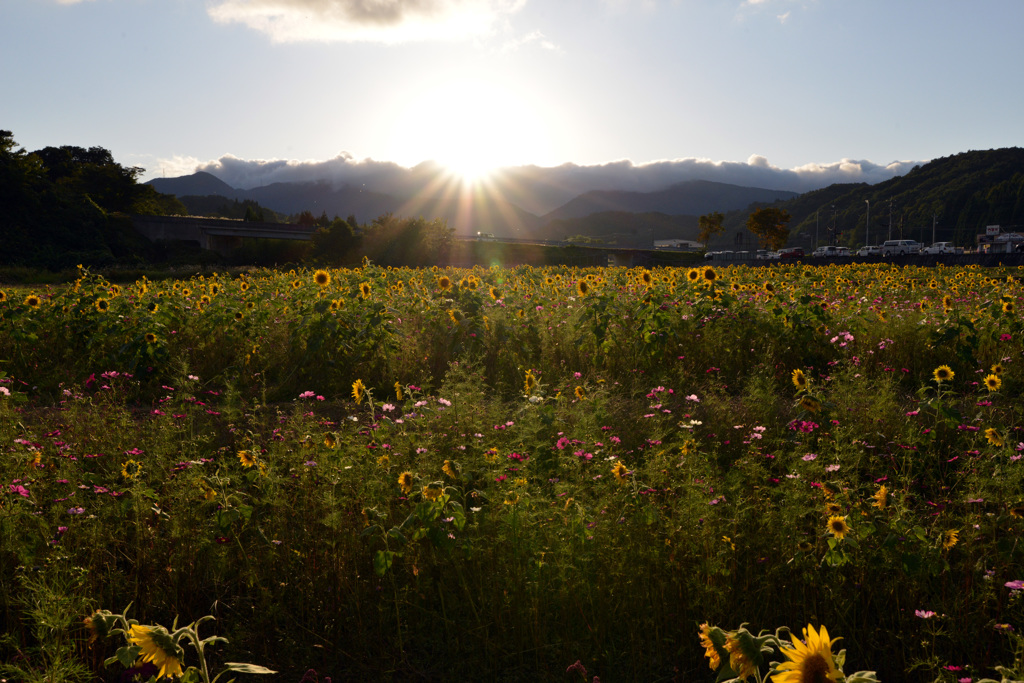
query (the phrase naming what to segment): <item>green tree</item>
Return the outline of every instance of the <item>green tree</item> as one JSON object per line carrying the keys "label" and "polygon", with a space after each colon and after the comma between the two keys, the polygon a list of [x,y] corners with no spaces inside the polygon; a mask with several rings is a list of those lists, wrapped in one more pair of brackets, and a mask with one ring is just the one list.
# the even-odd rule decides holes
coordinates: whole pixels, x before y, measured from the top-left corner
{"label": "green tree", "polygon": [[759,238],[762,247],[766,247],[776,250],[781,248],[785,245],[789,235],[788,223],[792,220],[790,214],[782,209],[771,207],[764,207],[755,210],[749,217],[746,224],[747,228]]}
{"label": "green tree", "polygon": [[711,237],[724,231],[723,221],[725,216],[721,213],[716,211],[706,215],[699,216],[699,225],[698,240],[706,246]]}
{"label": "green tree", "polygon": [[350,250],[354,248],[358,242],[349,223],[339,218],[335,218],[328,227],[319,229],[312,235],[313,249],[312,256],[319,261],[333,263],[340,262]]}

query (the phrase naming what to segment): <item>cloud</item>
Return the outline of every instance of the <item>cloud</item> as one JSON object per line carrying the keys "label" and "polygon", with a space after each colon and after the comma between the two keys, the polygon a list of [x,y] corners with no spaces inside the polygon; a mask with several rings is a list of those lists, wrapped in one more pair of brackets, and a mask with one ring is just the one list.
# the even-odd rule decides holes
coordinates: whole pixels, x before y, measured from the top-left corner
{"label": "cloud", "polygon": [[392,43],[417,41],[470,39],[491,33],[499,20],[518,11],[527,0],[218,0],[207,12],[215,21],[223,23],[239,23],[266,34],[275,42],[322,41],[358,41]]}
{"label": "cloud", "polygon": [[[809,163],[795,168],[785,169],[772,165],[766,157],[754,154],[745,162],[720,161],[692,158],[653,161],[637,164],[627,159],[592,165],[565,164],[553,167],[528,166],[508,167],[494,174],[492,182],[509,200],[530,212],[540,215],[587,191],[616,189],[640,192],[654,192],[688,180],[706,180],[743,186],[799,192],[805,192],[837,183],[862,183],[875,184],[906,173],[923,161],[897,161],[884,165],[865,160],[844,159],[828,163]],[[364,188],[368,191],[406,197],[414,195],[436,178],[440,166],[430,161],[410,168],[391,162],[355,158],[344,152],[329,160],[246,160],[230,155],[193,166],[189,171],[207,171],[237,189],[249,189],[274,183],[303,182],[325,182],[337,188],[345,186]],[[169,178],[173,160],[159,162]]]}
{"label": "cloud", "polygon": [[524,46],[532,44],[536,44],[544,49],[559,53],[563,52],[562,48],[550,40],[540,31],[533,31],[527,35],[507,41],[501,48],[502,52],[513,52]]}

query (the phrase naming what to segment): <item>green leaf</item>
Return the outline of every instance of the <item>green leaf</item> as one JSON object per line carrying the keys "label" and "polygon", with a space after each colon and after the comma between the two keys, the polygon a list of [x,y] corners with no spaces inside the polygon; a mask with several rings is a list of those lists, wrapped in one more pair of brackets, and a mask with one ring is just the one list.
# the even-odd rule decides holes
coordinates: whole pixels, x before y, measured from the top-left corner
{"label": "green leaf", "polygon": [[115,657],[108,660],[108,664],[115,660],[119,662],[126,668],[131,668],[134,664],[142,650],[140,646],[134,645],[127,645],[118,649],[115,654]]}
{"label": "green leaf", "polygon": [[248,663],[225,662],[226,670],[242,673],[253,674],[275,674],[278,672],[265,667]]}
{"label": "green leaf", "polygon": [[395,555],[394,551],[378,550],[375,554],[373,562],[375,572],[379,577],[383,577],[390,568],[392,566]]}

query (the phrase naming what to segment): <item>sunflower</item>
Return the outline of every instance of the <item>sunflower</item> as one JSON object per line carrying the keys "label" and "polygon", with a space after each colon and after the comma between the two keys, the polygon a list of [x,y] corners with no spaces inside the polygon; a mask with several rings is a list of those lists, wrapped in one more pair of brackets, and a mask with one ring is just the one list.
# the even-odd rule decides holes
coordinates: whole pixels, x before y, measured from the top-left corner
{"label": "sunflower", "polygon": [[696,268],[692,268],[687,271],[686,277],[688,281],[692,282],[690,283],[696,282],[701,279],[701,272]]}
{"label": "sunflower", "polygon": [[1001,447],[1004,446],[1005,441],[997,429],[991,427],[984,430],[984,435],[989,443],[997,447]]}
{"label": "sunflower", "polygon": [[834,515],[829,517],[827,524],[827,531],[832,533],[834,537],[841,540],[850,532],[850,528],[846,522],[846,517],[844,516]]}
{"label": "sunflower", "polygon": [[833,502],[829,502],[826,506],[826,513],[831,516],[833,515],[837,515],[842,511],[842,507],[840,504]]}
{"label": "sunflower", "polygon": [[299,289],[302,285],[302,281],[297,278],[291,282],[291,287],[294,289]]}
{"label": "sunflower", "polygon": [[219,285],[215,283],[211,284],[209,288],[209,292],[211,296],[215,296],[219,293],[220,289]]}
{"label": "sunflower", "polygon": [[492,299],[496,301],[501,299],[501,292],[497,288],[492,286],[488,291],[489,295]]}
{"label": "sunflower", "polygon": [[579,400],[582,400],[586,398],[584,390],[581,386],[576,386],[574,392],[575,397]]}
{"label": "sunflower", "polygon": [[152,332],[148,332],[143,336],[147,344],[154,344],[159,340],[156,334]]}
{"label": "sunflower", "polygon": [[240,288],[242,292],[244,292],[248,290],[250,286],[248,282],[244,281],[243,280],[240,284]]}
{"label": "sunflower", "polygon": [[237,322],[242,321],[244,318],[244,314],[240,311],[236,311],[233,315],[234,320]]}
{"label": "sunflower", "polygon": [[800,400],[799,405],[806,410],[812,413],[816,413],[820,411],[821,407],[821,402],[811,396],[805,396]]}
{"label": "sunflower", "polygon": [[335,448],[337,442],[335,435],[331,432],[329,432],[324,435],[324,446],[331,449]]}
{"label": "sunflower", "polygon": [[441,487],[436,485],[428,485],[423,487],[422,492],[423,498],[430,501],[435,501],[440,497],[443,491]]}
{"label": "sunflower", "polygon": [[457,479],[457,474],[455,470],[452,465],[451,461],[446,459],[443,465],[442,470],[444,474],[453,479]]}
{"label": "sunflower", "polygon": [[742,647],[740,640],[734,636],[729,636],[726,641],[725,647],[729,654],[729,667],[736,673],[738,677],[745,680],[755,675],[756,667]]}
{"label": "sunflower", "polygon": [[702,275],[703,279],[707,282],[712,283],[718,279],[718,275],[714,268],[710,266],[703,269]]}
{"label": "sunflower", "polygon": [[793,639],[793,648],[780,647],[780,651],[789,661],[779,664],[772,678],[773,683],[822,683],[838,681],[840,675],[832,656],[831,645],[839,639],[831,640],[826,629],[823,625],[817,633],[810,624],[803,631],[805,640]]}
{"label": "sunflower", "polygon": [[1024,503],[1018,503],[1010,508],[1009,512],[1012,517],[1019,518],[1024,518]]}
{"label": "sunflower", "polygon": [[642,271],[640,279],[645,286],[649,286],[652,284],[653,280],[651,273],[646,270]]}
{"label": "sunflower", "polygon": [[524,392],[529,395],[531,395],[536,385],[536,380],[531,370],[527,370],[525,374],[524,383]]}
{"label": "sunflower", "polygon": [[437,285],[440,290],[446,292],[451,289],[452,283],[450,278],[446,276],[441,276],[437,281]]}
{"label": "sunflower", "polygon": [[142,471],[142,464],[132,459],[123,463],[121,472],[123,477],[128,480],[134,480],[138,478]]}
{"label": "sunflower", "polygon": [[396,381],[394,384],[394,388],[396,393],[396,397],[398,401],[403,401],[403,389],[400,383]]}
{"label": "sunflower", "polygon": [[577,290],[578,294],[582,297],[586,296],[589,291],[590,287],[586,280],[581,279],[577,283]]}
{"label": "sunflower", "polygon": [[948,550],[955,546],[958,541],[959,531],[954,529],[944,531],[942,545],[944,550]]}
{"label": "sunflower", "polygon": [[412,473],[408,471],[403,471],[398,478],[398,483],[404,494],[407,495],[412,492],[413,486],[413,477]]}
{"label": "sunflower", "polygon": [[942,302],[944,311],[948,312],[953,308],[953,304],[951,296],[947,294],[943,297]]}
{"label": "sunflower", "polygon": [[38,309],[41,304],[41,299],[38,295],[34,294],[30,294],[24,299],[23,303],[30,308],[34,309]]}
{"label": "sunflower", "polygon": [[237,455],[240,462],[245,468],[250,468],[257,464],[257,459],[249,450],[240,450]]}
{"label": "sunflower", "polygon": [[997,363],[992,365],[990,369],[992,373],[998,376],[1003,373],[1004,369],[1001,363]]}
{"label": "sunflower", "polygon": [[681,454],[685,456],[691,454],[695,452],[697,448],[696,442],[692,439],[688,439],[679,447]]}
{"label": "sunflower", "polygon": [[183,674],[181,663],[183,653],[181,649],[171,638],[167,631],[161,627],[153,627],[141,626],[132,624],[129,631],[128,639],[131,644],[140,647],[140,662],[151,662],[159,669],[157,673],[158,677],[177,677]]}
{"label": "sunflower", "polygon": [[104,298],[100,298],[95,301],[94,306],[98,312],[107,312],[109,309],[109,301]]}
{"label": "sunflower", "polygon": [[1002,381],[997,374],[989,374],[984,378],[984,383],[989,392],[997,391],[1001,388]]}
{"label": "sunflower", "polygon": [[941,365],[933,371],[933,375],[934,379],[938,384],[946,381],[951,381],[955,375],[954,371],[948,365]]}
{"label": "sunflower", "polygon": [[701,624],[698,633],[701,647],[705,647],[705,655],[709,660],[709,668],[714,671],[718,669],[721,664],[721,660],[717,650],[715,647],[710,635],[710,627],[706,622]]}
{"label": "sunflower", "polygon": [[7,295],[5,291],[4,290],[0,290],[0,303],[5,302],[7,299]]}
{"label": "sunflower", "polygon": [[368,282],[364,282],[359,285],[360,294],[363,299],[367,299],[370,295],[372,290],[370,285]]}
{"label": "sunflower", "polygon": [[365,393],[365,386],[361,379],[357,379],[352,385],[352,395],[357,404],[361,404],[361,402]]}
{"label": "sunflower", "polygon": [[612,468],[612,473],[615,477],[616,483],[621,484],[626,483],[629,473],[628,468],[619,460]]}
{"label": "sunflower", "polygon": [[1002,312],[1006,314],[1014,314],[1014,305],[1012,301],[1004,301],[1002,305]]}
{"label": "sunflower", "polygon": [[315,271],[313,278],[317,285],[321,287],[325,287],[329,285],[331,281],[331,277],[327,270],[319,269]]}
{"label": "sunflower", "polygon": [[886,486],[882,485],[872,497],[875,501],[872,506],[880,510],[885,509],[887,503],[888,491]]}
{"label": "sunflower", "polygon": [[807,386],[807,379],[804,373],[801,369],[795,369],[792,373],[791,378],[794,385],[798,390],[806,390]]}
{"label": "sunflower", "polygon": [[146,308],[148,312],[152,313],[156,313],[159,309],[159,304],[155,302],[151,301],[151,302],[147,303]]}

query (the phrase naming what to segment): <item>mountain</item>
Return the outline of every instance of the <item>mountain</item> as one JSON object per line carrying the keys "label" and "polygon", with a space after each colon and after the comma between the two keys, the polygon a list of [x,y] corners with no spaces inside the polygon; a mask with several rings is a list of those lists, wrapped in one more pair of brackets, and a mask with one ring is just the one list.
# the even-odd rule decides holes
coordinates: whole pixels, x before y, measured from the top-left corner
{"label": "mountain", "polygon": [[[770,202],[797,196],[792,192],[753,188],[707,181],[685,181],[655,192],[612,190],[586,192],[541,217],[525,209],[521,205],[542,206],[567,189],[563,187],[547,188],[539,184],[516,184],[507,180],[468,187],[435,164],[423,163],[401,177],[382,176],[378,184],[371,178],[360,186],[345,185],[338,187],[326,182],[276,183],[245,190],[232,188],[210,174],[202,172],[180,178],[151,180],[149,184],[164,193],[191,197],[209,194],[240,202],[253,202],[279,213],[295,215],[305,210],[330,217],[354,215],[363,224],[385,213],[446,219],[459,235],[474,234],[479,231],[506,237],[552,239],[578,234],[650,234],[653,229],[662,237],[666,220],[652,216],[688,216],[687,224],[695,223],[697,214],[747,207],[751,202]],[[626,214],[645,214],[645,219],[627,219]],[[671,231],[666,237],[679,236],[678,231]],[[594,220],[579,220],[598,215]]]}
{"label": "mountain", "polygon": [[[791,242],[848,245],[878,244],[887,239],[907,238],[926,243],[934,241],[953,241],[959,246],[972,246],[988,224],[1024,231],[1024,148],[1004,148],[995,150],[971,151],[937,159],[915,167],[905,175],[872,185],[866,183],[833,185],[774,205],[791,213]],[[735,211],[725,215],[725,234],[712,241],[712,248],[729,244],[735,233],[743,231],[748,211]],[[864,230],[870,217],[870,231]]]}
{"label": "mountain", "polygon": [[754,202],[767,203],[795,198],[799,193],[739,186],[702,180],[693,180],[676,184],[657,192],[597,191],[587,192],[542,217],[544,221],[585,217],[592,214],[604,212],[656,213],[697,216],[715,211],[723,212],[745,208]]}
{"label": "mountain", "polygon": [[218,195],[232,199],[241,199],[242,191],[237,190],[208,172],[197,172],[191,175],[172,178],[158,178],[151,180],[147,183],[160,193],[178,196],[201,196]]}

